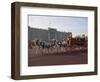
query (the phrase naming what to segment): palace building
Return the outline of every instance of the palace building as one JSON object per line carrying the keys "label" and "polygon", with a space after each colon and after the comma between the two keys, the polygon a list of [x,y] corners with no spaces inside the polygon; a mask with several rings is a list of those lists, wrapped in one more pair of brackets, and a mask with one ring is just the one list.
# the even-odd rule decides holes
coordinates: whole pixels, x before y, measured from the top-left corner
{"label": "palace building", "polygon": [[48,30],[36,28],[30,27],[28,27],[28,40],[40,39],[41,40],[48,41],[52,39],[61,40],[62,40],[68,35],[73,33],[70,32],[65,32],[57,31],[57,29],[52,28],[48,28]]}

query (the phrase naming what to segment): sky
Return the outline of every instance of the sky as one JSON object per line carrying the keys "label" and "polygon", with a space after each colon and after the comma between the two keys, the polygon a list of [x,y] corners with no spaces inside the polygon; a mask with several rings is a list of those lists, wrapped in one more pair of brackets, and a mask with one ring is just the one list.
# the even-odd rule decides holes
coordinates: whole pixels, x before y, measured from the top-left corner
{"label": "sky", "polygon": [[75,36],[85,34],[87,35],[88,33],[88,18],[86,17],[77,17],[63,16],[49,16],[35,15],[29,15],[28,18],[28,25],[31,27],[35,28],[48,29],[48,27],[57,29],[57,31],[66,32],[72,32],[73,36]]}

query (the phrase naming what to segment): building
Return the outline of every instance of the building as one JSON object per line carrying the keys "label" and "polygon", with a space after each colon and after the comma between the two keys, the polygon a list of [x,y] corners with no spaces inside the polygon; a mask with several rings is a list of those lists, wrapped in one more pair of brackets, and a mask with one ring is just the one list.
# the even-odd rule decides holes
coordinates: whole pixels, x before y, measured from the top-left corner
{"label": "building", "polygon": [[62,32],[55,30],[57,29],[52,28],[48,28],[48,30],[40,29],[36,28],[28,27],[28,40],[31,40],[38,39],[47,41],[52,39],[61,40],[65,38],[65,36],[66,36],[71,32],[66,33],[68,32]]}

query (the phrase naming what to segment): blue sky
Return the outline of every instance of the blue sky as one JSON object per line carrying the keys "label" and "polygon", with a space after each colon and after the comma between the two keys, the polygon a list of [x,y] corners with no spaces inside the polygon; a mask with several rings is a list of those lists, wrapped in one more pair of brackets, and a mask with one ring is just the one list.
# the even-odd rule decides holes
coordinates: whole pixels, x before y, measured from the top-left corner
{"label": "blue sky", "polygon": [[85,34],[87,35],[88,33],[88,18],[86,17],[77,17],[63,16],[43,16],[35,15],[32,15],[28,16],[28,25],[32,27],[44,29],[48,29],[48,27],[52,28],[56,28],[58,31],[67,32],[72,32],[73,36]]}

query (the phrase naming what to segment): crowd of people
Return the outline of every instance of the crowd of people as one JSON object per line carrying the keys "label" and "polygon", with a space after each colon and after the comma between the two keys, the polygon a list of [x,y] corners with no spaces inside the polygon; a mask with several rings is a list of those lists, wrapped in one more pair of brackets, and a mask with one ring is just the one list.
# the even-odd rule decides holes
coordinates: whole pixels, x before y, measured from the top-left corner
{"label": "crowd of people", "polygon": [[56,53],[65,52],[66,50],[67,45],[68,46],[67,42],[64,40],[59,41],[54,39],[49,41],[35,40],[29,40],[28,42],[29,52],[33,54],[34,52],[34,55],[38,54],[36,55],[49,54]]}
{"label": "crowd of people", "polygon": [[80,40],[73,39],[75,40],[72,39],[74,38],[68,37],[66,38],[65,38],[62,40],[50,39],[52,40],[46,41],[37,39],[31,40],[28,41],[28,46],[30,55],[31,54],[38,55],[49,54],[64,53],[65,52],[69,49],[72,49],[73,45],[75,45],[76,43],[77,47],[75,48],[80,48],[77,46],[81,45],[79,46],[83,46],[85,42],[85,45],[87,45],[85,40],[84,42],[85,38],[84,40],[81,38],[83,40],[78,39]]}
{"label": "crowd of people", "polygon": [[29,48],[33,48],[36,47],[44,49],[47,48],[55,48],[66,47],[67,46],[67,42],[64,40],[59,41],[54,39],[49,41],[35,40],[29,40],[28,43]]}

